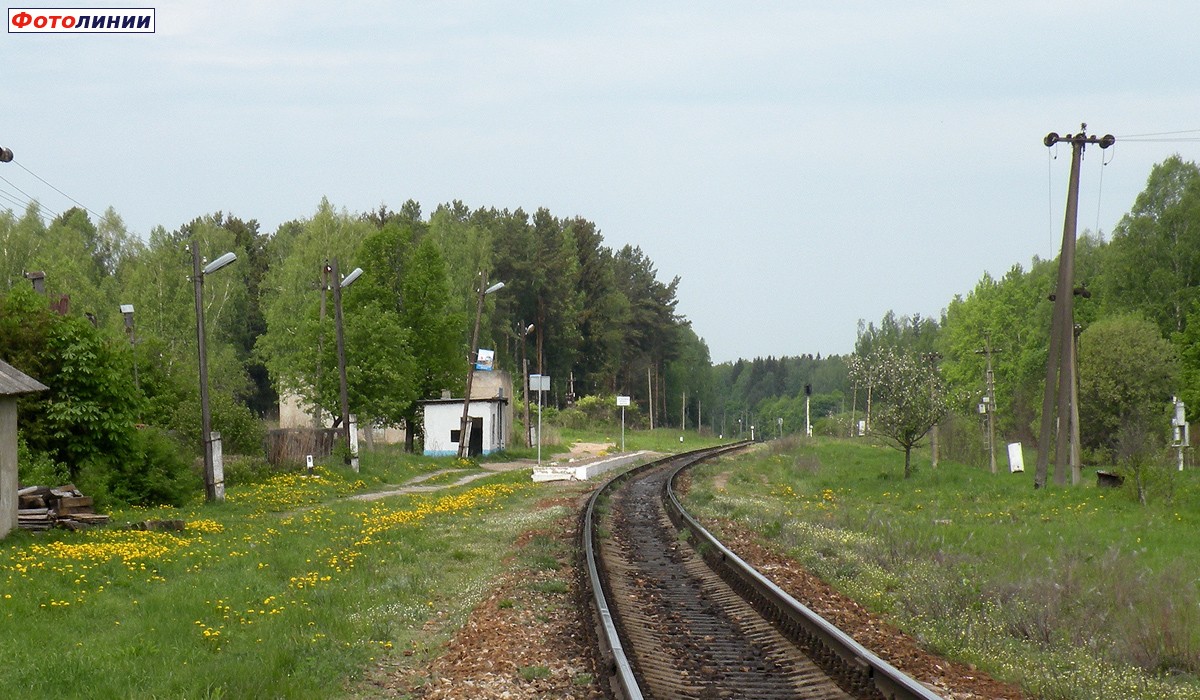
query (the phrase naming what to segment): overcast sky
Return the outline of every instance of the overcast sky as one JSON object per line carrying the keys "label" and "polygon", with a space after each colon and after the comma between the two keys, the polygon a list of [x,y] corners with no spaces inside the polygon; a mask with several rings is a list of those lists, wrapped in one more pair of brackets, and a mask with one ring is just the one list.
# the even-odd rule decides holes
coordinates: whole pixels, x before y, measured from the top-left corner
{"label": "overcast sky", "polygon": [[[415,198],[428,214],[442,201],[584,217],[598,224],[609,247],[637,244],[656,262],[661,280],[680,276],[679,308],[709,345],[714,360],[852,351],[858,320],[877,321],[885,313],[937,315],[956,294],[966,294],[986,270],[999,277],[1014,265],[1057,255],[1070,159],[1070,146],[1044,147],[1047,131],[1118,135],[1114,149],[1086,151],[1079,227],[1109,233],[1143,187],[1152,165],[1174,154],[1200,161],[1200,102],[1200,4],[1189,2],[663,2],[158,2],[154,35],[0,35],[0,140],[27,169],[96,212],[112,206],[138,236],[219,210],[259,222],[268,233],[284,221],[311,216],[323,196],[353,214]],[[0,194],[26,192],[57,213],[73,203],[14,164],[0,164]],[[1185,131],[1158,141],[1121,141],[1122,136]]]}

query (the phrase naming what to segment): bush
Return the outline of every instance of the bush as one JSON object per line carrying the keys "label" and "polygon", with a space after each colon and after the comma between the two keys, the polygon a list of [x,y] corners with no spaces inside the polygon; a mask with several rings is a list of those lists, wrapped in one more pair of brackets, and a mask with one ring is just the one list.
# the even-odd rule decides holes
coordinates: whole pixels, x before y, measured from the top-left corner
{"label": "bush", "polygon": [[185,447],[159,427],[146,427],[136,431],[133,447],[133,454],[127,459],[114,461],[113,466],[107,477],[107,490],[113,499],[122,503],[147,506],[168,504],[177,506],[185,503],[189,497],[203,489],[202,479],[190,467],[191,461]]}
{"label": "bush", "polygon": [[24,486],[38,485],[43,486],[57,486],[67,484],[70,480],[70,472],[66,465],[57,462],[44,452],[35,452],[30,449],[22,436],[18,435],[18,443],[17,452],[19,485]]}
{"label": "bush", "polygon": [[287,465],[278,467],[272,466],[264,457],[258,456],[236,455],[229,455],[224,458],[224,479],[226,487],[246,485],[260,483],[277,474],[294,470]]}

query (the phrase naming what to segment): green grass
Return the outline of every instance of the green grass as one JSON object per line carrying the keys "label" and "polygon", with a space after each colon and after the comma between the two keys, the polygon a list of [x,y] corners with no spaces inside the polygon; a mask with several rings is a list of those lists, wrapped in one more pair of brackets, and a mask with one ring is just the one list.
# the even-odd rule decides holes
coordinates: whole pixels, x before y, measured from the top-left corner
{"label": "green grass", "polygon": [[[183,518],[189,525],[183,532],[141,532],[112,527],[83,532],[15,533],[0,546],[0,654],[6,658],[5,685],[29,696],[187,698],[246,697],[306,698],[344,696],[362,671],[383,656],[411,664],[433,653],[483,595],[518,533],[562,514],[532,507],[546,492],[529,480],[529,471],[506,472],[441,492],[367,502],[338,500],[339,496],[405,481],[414,475],[445,467],[448,462],[384,453],[364,454],[361,474],[325,467],[313,478],[278,473],[257,484],[230,488],[227,503],[175,509],[136,510],[112,514],[116,523],[154,518]],[[85,683],[62,683],[63,678],[86,679]]]}
{"label": "green grass", "polygon": [[[657,428],[653,430],[625,430],[625,451],[646,450],[667,453],[673,453],[698,449],[732,441],[722,440],[709,434],[701,435],[694,431],[680,431],[676,429]],[[621,444],[621,433],[619,425],[581,430],[558,428],[562,441],[567,444],[577,442],[604,443],[612,446],[614,452],[619,451]]]}
{"label": "green grass", "polygon": [[[974,663],[1045,698],[1200,698],[1200,611],[1197,606],[1200,559],[1196,554],[1195,533],[1200,522],[1200,473],[1163,470],[1159,491],[1145,508],[1125,489],[1098,489],[1093,475],[1079,487],[1032,489],[1032,474],[996,474],[943,460],[936,471],[930,468],[927,454],[913,458],[918,470],[913,479],[902,479],[903,453],[863,442],[822,441],[779,446],[700,468],[687,503],[703,517],[731,519],[749,527],[864,604],[887,615],[934,650]],[[720,474],[725,488],[716,488],[712,477]]]}

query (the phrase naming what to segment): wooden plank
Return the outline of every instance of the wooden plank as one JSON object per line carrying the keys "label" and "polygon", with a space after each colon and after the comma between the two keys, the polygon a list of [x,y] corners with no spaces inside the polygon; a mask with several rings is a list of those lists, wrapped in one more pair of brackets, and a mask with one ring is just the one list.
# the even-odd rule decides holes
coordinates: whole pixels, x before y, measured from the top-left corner
{"label": "wooden plank", "polygon": [[93,507],[93,497],[81,496],[79,497],[63,497],[58,500],[58,508],[60,509],[67,508]]}

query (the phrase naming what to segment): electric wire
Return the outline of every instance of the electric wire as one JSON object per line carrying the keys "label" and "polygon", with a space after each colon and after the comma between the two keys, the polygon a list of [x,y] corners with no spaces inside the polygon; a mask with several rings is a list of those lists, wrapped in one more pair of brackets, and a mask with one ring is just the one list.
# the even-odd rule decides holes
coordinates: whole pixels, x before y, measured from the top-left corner
{"label": "electric wire", "polygon": [[24,198],[17,195],[10,191],[0,188],[0,192],[7,200],[12,202],[16,206],[21,209],[27,208],[31,205],[36,205],[39,215],[44,221],[48,220],[46,214],[49,214],[52,218],[58,216],[58,214],[27,194],[22,190],[14,185],[6,179],[0,176],[0,180],[3,180],[19,192]]}
{"label": "electric wire", "polygon": [[0,174],[0,179],[6,183],[11,187],[26,197],[28,201],[32,202],[36,199],[27,193],[19,187],[6,178]]}
{"label": "electric wire", "polygon": [[1128,139],[1134,139],[1146,137],[1172,136],[1182,134],[1200,134],[1200,129],[1196,129],[1192,130],[1186,130],[1163,132],[1140,134],[1135,134],[1120,136],[1116,136],[1115,138],[1123,140]]}
{"label": "electric wire", "polygon": [[104,218],[99,214],[63,191],[26,167],[21,162],[14,159],[12,162],[44,184],[93,215],[98,220]]}
{"label": "electric wire", "polygon": [[1056,158],[1057,143],[1053,149],[1047,149],[1047,181],[1048,187],[1047,191],[1048,195],[1047,204],[1047,218],[1049,235],[1050,251],[1050,259],[1053,259],[1054,253],[1054,244],[1055,238],[1054,231],[1053,208],[1053,162]]}

